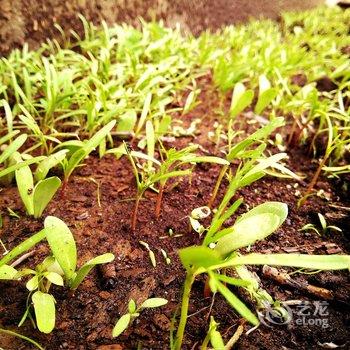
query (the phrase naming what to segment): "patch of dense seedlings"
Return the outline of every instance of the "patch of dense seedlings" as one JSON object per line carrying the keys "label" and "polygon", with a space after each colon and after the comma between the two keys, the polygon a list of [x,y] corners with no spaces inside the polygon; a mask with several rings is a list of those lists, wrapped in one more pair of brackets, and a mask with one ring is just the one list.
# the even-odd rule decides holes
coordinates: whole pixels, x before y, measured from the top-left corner
{"label": "patch of dense seedlings", "polygon": [[[319,271],[350,269],[348,226],[349,220],[350,83],[349,36],[350,10],[321,8],[309,12],[284,14],[279,23],[263,20],[237,26],[229,26],[216,33],[203,32],[198,38],[164,27],[162,23],[140,21],[140,30],[126,25],[96,27],[81,17],[85,37],[63,35],[62,46],[55,40],[49,41],[36,51],[29,51],[27,46],[0,60],[0,240],[3,255],[0,260],[0,347],[16,349],[23,345],[51,349],[65,348],[104,349],[231,349],[233,344],[242,349],[258,344],[255,348],[308,347],[345,347],[348,340],[348,274],[341,272],[328,273]],[[301,331],[295,325],[289,304],[309,302],[310,295],[331,303],[329,316],[337,327],[336,332],[323,332],[311,328]],[[18,339],[11,345],[8,336]],[[273,327],[266,327],[267,316]]]}

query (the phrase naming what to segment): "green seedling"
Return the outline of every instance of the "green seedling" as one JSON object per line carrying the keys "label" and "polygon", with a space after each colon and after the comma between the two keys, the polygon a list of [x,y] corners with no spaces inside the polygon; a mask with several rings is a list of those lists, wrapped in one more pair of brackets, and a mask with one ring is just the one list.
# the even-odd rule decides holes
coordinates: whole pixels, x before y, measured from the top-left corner
{"label": "green seedling", "polygon": [[151,263],[153,267],[156,267],[156,260],[154,252],[150,249],[149,244],[143,241],[139,241],[140,244],[144,247],[145,247],[148,252]]}
{"label": "green seedling", "polygon": [[30,311],[33,306],[35,316],[36,324],[39,330],[44,333],[49,333],[54,329],[55,325],[56,312],[55,305],[55,300],[52,294],[49,293],[51,284],[63,286],[64,282],[62,276],[62,270],[56,265],[55,267],[55,258],[51,257],[48,257],[41,263],[36,266],[35,270],[26,268],[18,272],[14,279],[20,279],[27,276],[32,276],[26,284],[26,288],[28,289],[30,298],[27,299],[27,304],[26,311],[18,325],[21,326],[28,316],[32,320],[32,316]]}
{"label": "green seedling", "polygon": [[253,90],[246,90],[245,86],[241,83],[237,83],[234,88],[232,96],[230,110],[229,109],[230,118],[233,119],[237,117],[243,110],[251,104],[254,97],[254,93]]}
{"label": "green seedling", "polygon": [[321,230],[318,229],[316,225],[310,223],[303,226],[300,230],[301,231],[307,231],[311,230],[317,233],[319,236],[324,235],[332,231],[342,232],[342,231],[339,227],[332,225],[327,225],[327,223],[325,217],[320,213],[318,213],[319,222],[321,227]]}
{"label": "green seedling", "polygon": [[278,92],[277,89],[271,87],[271,83],[270,82],[265,75],[261,75],[259,78],[259,93],[257,102],[254,111],[258,115],[262,113],[263,111],[271,102],[276,96]]}
{"label": "green seedling", "polygon": [[325,120],[327,124],[327,128],[324,130],[320,130],[319,133],[327,132],[328,137],[327,142],[325,153],[323,157],[320,161],[315,173],[307,188],[305,194],[298,204],[300,206],[302,206],[310,195],[311,195],[314,187],[315,186],[323,168],[325,167],[326,163],[329,159],[334,150],[341,145],[342,148],[346,146],[350,141],[349,139],[345,140],[340,140],[340,135],[336,127],[333,125],[331,120],[329,116],[325,114],[323,114]]}
{"label": "green seedling", "polygon": [[163,298],[149,298],[142,303],[138,308],[135,302],[132,298],[129,302],[128,307],[128,313],[124,314],[117,322],[112,332],[112,337],[117,337],[125,331],[131,324],[134,320],[140,316],[140,312],[145,309],[152,308],[157,308],[167,304],[169,302]]}
{"label": "green seedling", "polygon": [[225,350],[225,345],[221,335],[217,328],[219,324],[216,322],[213,316],[210,317],[209,329],[207,334],[201,346],[201,350],[206,350],[208,345],[210,343],[214,350]]}
{"label": "green seedling", "polygon": [[[241,270],[244,265],[260,265],[289,266],[307,268],[319,270],[328,270],[349,269],[350,263],[350,256],[344,255],[323,256],[296,254],[261,254],[257,253],[243,254],[238,252],[260,240],[264,239],[274,232],[282,225],[288,214],[288,210],[285,204],[277,202],[269,202],[259,205],[238,218],[233,226],[221,229],[223,224],[237,209],[241,201],[237,201],[230,207],[226,209],[225,197],[208,229],[202,246],[195,246],[181,249],[179,253],[181,261],[187,272],[182,301],[181,314],[175,341],[172,347],[177,350],[181,349],[187,318],[191,287],[196,277],[203,273],[208,275],[210,289],[215,293],[219,292],[235,310],[253,325],[258,325],[259,321],[252,311],[230,290],[229,285],[256,290],[255,287],[249,287],[252,283],[251,279],[247,273]],[[227,268],[236,270],[240,278],[227,277],[222,271]]]}
{"label": "green seedling", "polygon": [[[116,122],[115,121],[111,121],[100,130],[89,140],[78,145],[78,149],[76,150],[70,155],[64,159],[63,158],[62,165],[64,174],[64,178],[63,189],[64,189],[70,177],[73,172],[90,153],[97,148],[114,127]],[[68,145],[63,143],[59,147],[64,147]]]}
{"label": "green seedling", "polygon": [[[276,118],[270,122],[266,126],[262,127],[246,138],[239,142],[233,145],[232,135],[230,135],[232,130],[230,125],[229,128],[228,147],[229,147],[226,157],[227,162],[231,164],[237,160],[241,161],[241,165],[245,163],[250,164],[255,163],[259,164],[259,173],[263,176],[270,169],[274,169],[283,174],[286,174],[291,177],[298,178],[298,176],[296,175],[279,162],[288,156],[286,153],[280,153],[269,157],[265,157],[263,152],[266,150],[266,143],[265,141],[268,137],[275,129],[284,125],[284,118]],[[212,207],[215,200],[222,181],[229,169],[229,165],[222,166],[222,168],[217,180],[207,207]],[[277,177],[279,173],[272,173]]]}
{"label": "green seedling", "polygon": [[175,174],[182,170],[176,170],[180,167],[187,164],[207,163],[211,163],[218,164],[226,167],[228,162],[221,158],[212,156],[200,156],[193,153],[198,147],[197,145],[187,147],[183,149],[178,151],[174,149],[166,150],[161,144],[161,149],[160,153],[162,158],[162,161],[159,168],[159,177],[160,175],[158,193],[155,211],[156,217],[159,217],[161,209],[161,205],[165,187],[168,179],[170,178],[165,175],[171,173]]}
{"label": "green seedling", "polygon": [[[34,177],[30,168],[29,165],[23,166],[15,171],[17,185],[20,196],[26,208],[27,213],[37,218],[41,217],[42,214],[46,207],[54,196],[61,184],[61,180],[57,177],[51,177],[45,178],[52,164],[55,165],[55,163],[50,163],[50,157],[42,161],[37,168],[36,177],[41,179],[34,184]],[[23,161],[22,156],[17,152],[13,156],[14,160],[20,165]]]}
{"label": "green seedling", "polygon": [[[37,328],[44,333],[49,333],[54,329],[56,309],[55,308],[55,300],[50,291],[51,284],[55,284],[59,286],[66,286],[74,291],[89,273],[96,265],[108,263],[114,260],[114,255],[109,253],[98,256],[85,263],[84,265],[77,269],[77,253],[75,241],[71,232],[65,223],[61,220],[52,216],[48,216],[44,222],[44,229],[29,238],[14,248],[4,257],[0,261],[0,279],[15,280],[25,276],[32,276],[25,286],[30,292],[32,303],[27,303],[27,308],[20,323],[21,325],[27,317],[33,318],[31,315],[31,310],[33,306]],[[12,260],[30,249],[45,238],[48,242],[52,256],[48,257],[34,269],[25,268],[18,271],[7,264]]]}
{"label": "green seedling", "polygon": [[[227,165],[227,161],[218,157],[208,156],[199,156],[192,152],[199,147],[194,145],[190,146],[178,151],[174,149],[167,150],[161,145],[160,151],[161,161],[154,159],[155,147],[155,138],[153,128],[151,123],[147,123],[146,130],[147,155],[139,152],[131,151],[126,144],[123,152],[119,149],[109,151],[117,153],[117,152],[126,154],[132,166],[137,186],[137,195],[132,218],[132,230],[136,229],[137,216],[139,204],[146,190],[153,187],[154,185],[159,184],[158,189],[158,193],[155,210],[155,216],[159,218],[164,190],[167,182],[171,178],[189,175],[193,172],[191,169],[181,170],[182,167],[188,165],[192,166],[197,163],[208,162],[223,165]],[[134,158],[144,159],[148,162],[144,165],[135,162]],[[138,169],[142,169],[140,172]]]}
{"label": "green seedling", "polygon": [[14,131],[9,133],[0,139],[0,152],[1,150],[0,159],[0,165],[2,166],[0,169],[0,184],[8,184],[12,181],[15,170],[16,170],[24,166],[27,166],[31,164],[36,163],[44,159],[46,157],[30,157],[27,159],[20,162],[15,162],[14,155],[18,153],[19,148],[25,143],[27,139],[27,135],[23,134],[12,140],[20,131]]}
{"label": "green seedling", "polygon": [[161,253],[163,256],[167,265],[170,265],[171,264],[171,260],[168,256],[166,251],[164,249],[160,249]]}

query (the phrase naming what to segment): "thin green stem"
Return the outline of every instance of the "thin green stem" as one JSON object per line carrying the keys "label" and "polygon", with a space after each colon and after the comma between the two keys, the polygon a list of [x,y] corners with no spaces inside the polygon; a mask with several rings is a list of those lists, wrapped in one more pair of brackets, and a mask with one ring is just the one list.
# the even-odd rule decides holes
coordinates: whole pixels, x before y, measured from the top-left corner
{"label": "thin green stem", "polygon": [[185,281],[183,294],[182,299],[181,312],[179,324],[176,336],[175,345],[175,350],[181,350],[184,334],[185,329],[187,321],[189,304],[191,288],[194,281],[195,276],[196,275],[188,271],[186,277]]}
{"label": "thin green stem", "polygon": [[38,343],[31,339],[18,333],[8,330],[2,329],[4,328],[0,328],[0,332],[2,332],[2,333],[17,337],[21,339],[26,340],[28,342],[29,342],[35,346],[39,349],[42,350],[46,350],[38,344]]}
{"label": "thin green stem", "polygon": [[217,180],[215,186],[208,204],[208,207],[211,208],[214,203],[216,197],[221,184],[222,180],[226,173],[229,167],[228,165],[224,165],[221,170]]}
{"label": "thin green stem", "polygon": [[200,350],[207,350],[208,345],[210,340],[210,332],[209,330],[201,346]]}

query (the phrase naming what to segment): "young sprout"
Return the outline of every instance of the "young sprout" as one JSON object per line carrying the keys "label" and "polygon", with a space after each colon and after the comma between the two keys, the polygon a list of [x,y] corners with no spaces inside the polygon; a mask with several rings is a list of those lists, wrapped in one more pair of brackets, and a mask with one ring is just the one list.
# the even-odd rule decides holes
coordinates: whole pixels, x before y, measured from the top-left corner
{"label": "young sprout", "polygon": [[[115,125],[116,121],[114,119],[102,128],[93,136],[87,141],[82,143],[78,143],[78,148],[69,156],[62,160],[62,165],[64,176],[63,186],[62,190],[64,190],[72,173],[80,164],[95,148],[99,146],[111,131]],[[59,147],[66,147],[68,143],[62,143]]]}
{"label": "young sprout", "polygon": [[226,349],[224,342],[220,333],[217,329],[219,324],[216,322],[213,316],[210,317],[209,329],[207,334],[201,346],[201,350],[206,350],[209,343],[213,346],[213,349]]}
{"label": "young sprout", "polygon": [[344,146],[349,143],[350,143],[350,139],[343,141],[340,140],[340,136],[337,131],[337,127],[333,126],[330,118],[326,113],[322,113],[327,124],[327,128],[318,132],[319,133],[327,132],[328,139],[327,142],[325,153],[322,159],[321,159],[314,175],[308,186],[304,196],[298,203],[299,206],[302,206],[310,195],[312,194],[313,189],[316,184],[321,172],[329,158],[333,152],[340,144]]}
{"label": "young sprout", "polygon": [[[114,260],[114,255],[110,253],[103,254],[96,257],[87,262],[77,269],[77,255],[76,244],[73,236],[67,225],[61,220],[52,216],[48,216],[44,222],[44,229],[29,238],[14,248],[5,256],[0,261],[0,279],[17,280],[25,276],[32,276],[30,280],[25,284],[30,293],[32,304],[28,302],[26,311],[23,316],[20,325],[24,322],[27,317],[32,317],[30,313],[33,306],[37,326],[40,331],[44,333],[49,333],[54,329],[56,316],[55,301],[53,296],[50,292],[51,284],[55,284],[59,286],[66,286],[72,290],[75,290],[89,273],[96,265],[108,263]],[[44,239],[47,240],[52,254],[34,269],[24,268],[19,271],[7,264],[12,260],[30,249]]]}
{"label": "young sprout", "polygon": [[[62,157],[51,155],[51,156],[41,161],[38,166],[35,176],[38,180],[35,184],[33,173],[28,165],[23,166],[16,170],[15,173],[18,190],[21,198],[26,208],[28,215],[31,215],[38,219],[42,214],[46,207],[54,196],[61,184],[61,180],[57,176],[45,178],[51,167],[52,167],[59,163]],[[13,155],[14,160],[17,164],[21,164],[23,160],[22,156],[17,151]],[[65,157],[65,152],[61,154]]]}
{"label": "young sprout", "polygon": [[[234,194],[236,189],[253,181],[259,173],[260,167],[256,166],[256,170],[248,170],[248,176],[244,174],[244,168],[248,165],[244,165],[232,180],[226,193],[208,228],[202,245],[181,249],[179,253],[181,261],[186,270],[186,276],[183,293],[180,318],[173,349],[181,350],[188,312],[191,288],[196,276],[205,273],[209,278],[209,287],[213,293],[220,293],[232,307],[248,321],[255,326],[259,324],[259,320],[253,312],[229,289],[229,285],[246,288],[248,292],[263,305],[273,303],[272,299],[265,291],[261,290],[245,265],[260,265],[289,266],[308,268],[319,270],[327,270],[348,269],[350,262],[350,256],[339,255],[325,256],[294,254],[260,254],[256,253],[242,254],[242,249],[250,246],[260,240],[265,239],[282,225],[288,215],[288,209],[285,204],[277,202],[268,202],[257,206],[236,219],[235,223],[230,227],[222,228],[223,224],[234,214],[242,202],[241,198],[228,207],[227,207]],[[229,277],[225,275],[225,268],[230,268],[236,271],[238,278]]]}
{"label": "young sprout", "polygon": [[168,256],[165,250],[163,249],[160,250],[165,260],[167,265],[171,264],[171,260]]}
{"label": "young sprout", "polygon": [[149,254],[149,256],[151,263],[153,267],[156,267],[156,260],[154,252],[150,249],[149,244],[143,241],[139,241],[140,244],[145,247]]}
{"label": "young sprout", "polygon": [[[284,125],[284,118],[276,118],[264,126],[259,129],[249,136],[236,144],[232,145],[232,138],[230,135],[232,131],[232,125],[229,125],[228,138],[228,152],[226,156],[226,160],[230,164],[237,160],[241,161],[241,165],[245,163],[253,163],[251,162],[259,163],[261,168],[261,177],[270,169],[273,169],[288,176],[299,179],[297,175],[296,175],[279,162],[287,157],[287,153],[281,153],[268,157],[263,156],[266,146],[265,139],[277,128]],[[222,181],[229,169],[229,165],[224,165],[221,170],[217,180],[207,207],[212,207],[216,198],[219,189]],[[276,176],[280,176],[279,173],[272,173]]]}
{"label": "young sprout", "polygon": [[[142,153],[133,151],[124,143],[124,151],[120,149],[110,150],[110,153],[117,152],[126,154],[131,164],[136,181],[137,189],[136,199],[133,213],[131,226],[132,230],[136,230],[136,224],[138,212],[139,204],[146,190],[158,184],[158,194],[156,202],[155,211],[156,218],[160,215],[162,201],[165,188],[168,180],[172,178],[190,175],[194,164],[205,162],[227,165],[229,163],[225,160],[217,157],[209,156],[199,156],[193,153],[199,146],[193,145],[180,150],[172,149],[166,150],[160,142],[160,151],[161,160],[159,161],[154,158],[155,140],[152,124],[148,122],[146,133],[147,155]],[[147,161],[146,165],[137,164],[133,158],[143,159]],[[183,169],[184,166],[189,166],[192,168]]]}
{"label": "young sprout", "polygon": [[318,213],[318,216],[321,227],[321,233],[319,230],[315,225],[310,223],[303,226],[300,230],[301,231],[306,231],[311,230],[315,232],[320,236],[323,234],[324,235],[332,231],[342,232],[342,231],[339,227],[332,225],[327,225],[327,223],[325,217],[320,213]]}
{"label": "young sprout", "polygon": [[128,306],[128,313],[124,314],[117,322],[113,329],[112,333],[112,337],[117,337],[127,329],[134,320],[140,316],[140,312],[145,309],[152,308],[157,308],[165,305],[169,302],[163,298],[148,298],[138,307],[133,299],[130,300]]}

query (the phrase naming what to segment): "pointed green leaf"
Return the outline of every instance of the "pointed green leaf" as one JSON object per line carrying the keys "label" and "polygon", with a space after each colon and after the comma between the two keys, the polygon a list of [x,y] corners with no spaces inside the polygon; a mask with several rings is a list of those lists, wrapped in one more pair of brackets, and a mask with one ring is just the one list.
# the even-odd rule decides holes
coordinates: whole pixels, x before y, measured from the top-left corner
{"label": "pointed green leaf", "polygon": [[56,285],[63,286],[64,284],[64,282],[62,276],[55,272],[47,272],[45,275],[46,278],[52,283]]}
{"label": "pointed green leaf", "polygon": [[7,159],[23,145],[27,138],[27,135],[25,134],[21,134],[23,135],[18,136],[15,140],[8,145],[1,154],[0,157],[0,164],[4,162]]}
{"label": "pointed green leaf", "polygon": [[215,279],[231,285],[243,287],[247,287],[251,285],[252,282],[248,280],[240,278],[235,278],[221,274],[215,274]]}
{"label": "pointed green leaf", "polygon": [[[146,96],[140,118],[139,119],[136,131],[136,134],[139,134],[145,122],[150,109],[152,98],[152,94],[150,91]],[[137,88],[137,84],[136,83],[135,89]]]}
{"label": "pointed green leaf", "polygon": [[42,160],[46,158],[45,156],[41,156],[39,157],[32,158],[22,161],[21,161],[2,170],[0,170],[0,178],[9,174],[25,166],[31,165],[32,164],[37,163]]}
{"label": "pointed green leaf", "polygon": [[268,213],[276,215],[279,217],[279,225],[282,225],[283,223],[286,219],[288,215],[288,206],[284,203],[273,201],[269,202],[266,202],[257,206],[256,206],[250,210],[239,217],[236,221],[237,224],[241,221],[253,216],[260,214],[264,214]]}
{"label": "pointed green leaf", "polygon": [[112,335],[113,337],[117,337],[125,330],[126,330],[129,325],[131,319],[131,315],[129,314],[125,314],[118,320],[114,328],[113,327]]}
{"label": "pointed green leaf", "polygon": [[18,256],[22,254],[34,246],[46,237],[46,229],[44,229],[39,232],[24,241],[18,245],[14,248],[0,260],[0,267],[6,264]]}
{"label": "pointed green leaf", "polygon": [[107,253],[96,257],[92,259],[86,263],[77,271],[76,275],[72,281],[71,280],[70,288],[72,289],[76,289],[93,268],[94,267],[99,264],[105,264],[110,262],[114,260],[114,255],[110,253]]}
{"label": "pointed green leaf", "polygon": [[132,314],[136,312],[136,308],[137,308],[135,301],[132,299],[130,299],[128,305],[128,310],[130,314]]}
{"label": "pointed green leaf", "polygon": [[254,110],[257,115],[261,114],[261,113],[272,101],[276,97],[278,92],[277,89],[273,88],[271,88],[265,91],[260,94],[256,105]]}
{"label": "pointed green leaf", "polygon": [[73,171],[80,163],[82,161],[95,149],[108,134],[113,128],[116,122],[117,121],[113,120],[110,122],[101,129],[89,140],[79,149],[73,153],[68,162],[67,166],[65,170],[65,177],[66,179],[71,175]]}
{"label": "pointed green leaf", "polygon": [[65,149],[63,149],[49,156],[45,159],[39,163],[34,175],[36,181],[43,180],[45,179],[50,169],[58,165],[66,156],[66,155],[69,151]]}
{"label": "pointed green leaf", "polygon": [[38,289],[39,282],[38,275],[34,275],[26,284],[26,288],[30,291],[34,291],[34,290]]}
{"label": "pointed green leaf", "polygon": [[258,319],[239,298],[231,292],[228,288],[224,286],[221,282],[217,281],[217,289],[223,296],[232,307],[242,316],[249,322],[254,325],[258,325],[259,323]]}
{"label": "pointed green leaf", "polygon": [[243,256],[235,257],[227,261],[227,266],[242,265],[265,265],[265,264],[273,266],[285,266],[305,268],[319,270],[333,270],[350,269],[350,255],[317,255],[295,254],[263,254],[253,253]]}
{"label": "pointed green leaf", "polygon": [[117,132],[131,132],[133,131],[136,124],[137,118],[136,112],[134,110],[131,110],[127,111],[119,117],[118,122],[117,128]]}
{"label": "pointed green leaf", "polygon": [[[149,119],[146,123],[146,134],[147,150],[147,154],[149,158],[154,158],[155,144],[155,137],[153,125],[151,121]],[[148,163],[148,167],[150,168],[152,167],[152,163],[149,159]]]}
{"label": "pointed green leaf", "polygon": [[245,86],[241,83],[237,83],[234,88],[232,96],[231,106],[230,109],[230,114],[231,118],[235,117],[240,113],[248,106],[250,105],[254,97],[254,92],[251,90],[246,90]]}
{"label": "pointed green leaf", "polygon": [[225,346],[221,335],[220,332],[215,329],[210,332],[210,340],[212,347],[213,345],[214,350],[225,350]]}

